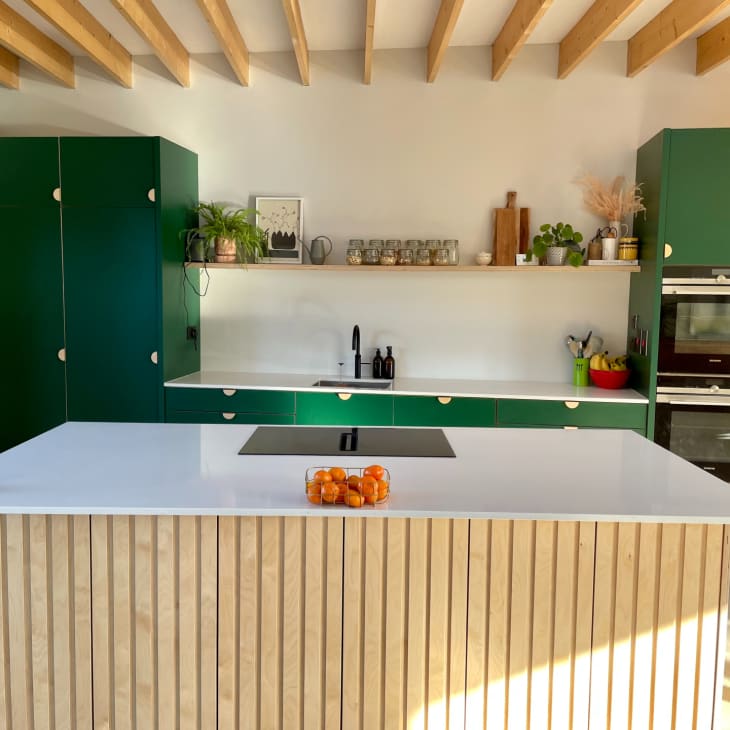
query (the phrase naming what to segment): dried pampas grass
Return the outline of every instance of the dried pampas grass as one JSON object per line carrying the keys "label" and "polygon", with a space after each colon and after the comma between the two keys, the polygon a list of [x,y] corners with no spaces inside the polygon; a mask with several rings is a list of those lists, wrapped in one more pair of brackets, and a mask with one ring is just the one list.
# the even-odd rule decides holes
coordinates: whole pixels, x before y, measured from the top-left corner
{"label": "dried pampas grass", "polygon": [[586,175],[576,180],[576,183],[583,188],[583,200],[587,209],[609,221],[622,220],[626,217],[646,210],[641,193],[641,184],[628,184],[623,176],[619,176],[614,179],[610,186],[606,186],[603,182],[593,175]]}

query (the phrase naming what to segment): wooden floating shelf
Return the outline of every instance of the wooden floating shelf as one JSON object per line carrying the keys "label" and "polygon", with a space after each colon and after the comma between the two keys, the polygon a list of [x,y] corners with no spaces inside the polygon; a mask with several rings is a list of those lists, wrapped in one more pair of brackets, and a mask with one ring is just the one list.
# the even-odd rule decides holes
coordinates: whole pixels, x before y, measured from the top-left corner
{"label": "wooden floating shelf", "polygon": [[555,273],[568,271],[573,272],[618,272],[629,273],[642,271],[640,266],[615,265],[571,267],[573,266],[492,266],[463,265],[455,266],[419,266],[341,265],[281,264],[252,264],[208,263],[191,262],[184,264],[190,268],[227,269],[236,269],[247,270],[251,269],[335,271],[348,271],[353,272],[362,271],[387,273],[392,272],[499,272],[511,271],[528,272],[550,272]]}

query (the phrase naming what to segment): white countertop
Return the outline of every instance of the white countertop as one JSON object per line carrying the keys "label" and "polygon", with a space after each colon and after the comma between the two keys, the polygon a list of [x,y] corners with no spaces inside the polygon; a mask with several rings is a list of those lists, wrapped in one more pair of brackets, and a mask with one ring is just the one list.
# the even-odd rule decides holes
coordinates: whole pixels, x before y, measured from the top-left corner
{"label": "white countertop", "polygon": [[[542,382],[403,378],[395,378],[392,390],[360,389],[352,392],[364,392],[370,394],[386,394],[440,396],[509,398],[539,400],[560,400],[648,404],[648,399],[631,389],[609,390],[593,386],[577,387],[570,384]],[[320,379],[338,379],[337,375],[253,373],[214,371],[200,371],[166,382],[165,387],[189,387],[227,389],[251,389],[341,392],[347,388],[333,388],[313,387],[313,383]]]}
{"label": "white countertop", "polygon": [[256,426],[177,424],[67,423],[0,455],[0,513],[250,515],[447,517],[722,523],[730,523],[730,486],[629,430],[444,429],[457,458],[391,458],[382,461],[391,473],[392,496],[387,504],[358,509],[336,506],[319,507],[307,503],[304,492],[304,469],[314,465],[361,467],[380,460],[368,457],[238,456],[238,451]]}

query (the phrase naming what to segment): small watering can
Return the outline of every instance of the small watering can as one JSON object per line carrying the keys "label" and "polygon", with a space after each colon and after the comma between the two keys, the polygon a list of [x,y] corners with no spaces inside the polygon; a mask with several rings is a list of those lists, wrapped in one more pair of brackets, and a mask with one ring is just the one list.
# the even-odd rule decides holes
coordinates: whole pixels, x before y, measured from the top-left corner
{"label": "small watering can", "polygon": [[[311,248],[306,246],[306,244],[303,245],[308,254],[312,264],[319,265],[324,265],[327,256],[331,253],[333,246],[331,239],[328,236],[322,235],[315,238],[311,241]],[[325,250],[325,240],[329,246],[329,248]]]}

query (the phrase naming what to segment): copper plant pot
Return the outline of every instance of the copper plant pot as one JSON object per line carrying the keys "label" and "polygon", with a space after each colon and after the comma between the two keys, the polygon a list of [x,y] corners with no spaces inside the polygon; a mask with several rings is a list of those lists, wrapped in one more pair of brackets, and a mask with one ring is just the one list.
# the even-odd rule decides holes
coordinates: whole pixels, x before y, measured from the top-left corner
{"label": "copper plant pot", "polygon": [[233,239],[218,237],[215,240],[215,263],[235,263],[237,260],[237,250],[236,241]]}

